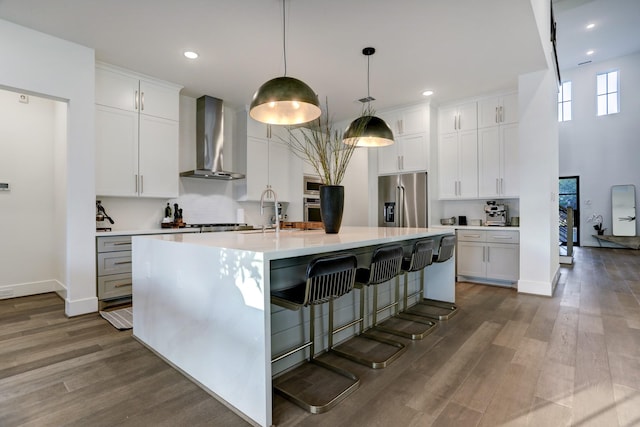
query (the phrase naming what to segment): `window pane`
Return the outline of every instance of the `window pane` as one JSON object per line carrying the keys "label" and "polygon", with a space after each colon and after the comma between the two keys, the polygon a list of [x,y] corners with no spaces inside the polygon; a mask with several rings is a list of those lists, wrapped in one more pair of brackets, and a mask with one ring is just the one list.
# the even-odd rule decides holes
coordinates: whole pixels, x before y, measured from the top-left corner
{"label": "window pane", "polygon": [[606,80],[607,82],[606,74],[598,74],[597,77],[597,95],[602,95],[606,93],[606,86],[607,88]]}
{"label": "window pane", "polygon": [[563,83],[563,100],[566,101],[570,101],[571,99],[571,97],[572,85],[570,81]]}
{"label": "window pane", "polygon": [[565,121],[569,121],[572,120],[572,109],[571,104],[572,103],[568,102],[564,104],[564,119]]}
{"label": "window pane", "polygon": [[618,75],[617,71],[612,72],[608,73],[608,83],[607,92],[609,93],[618,91]]}
{"label": "window pane", "polygon": [[608,95],[608,114],[613,114],[618,113],[618,94],[616,93],[612,93]]}
{"label": "window pane", "polygon": [[606,95],[602,95],[597,97],[597,115],[600,116],[605,115],[607,114],[606,101]]}

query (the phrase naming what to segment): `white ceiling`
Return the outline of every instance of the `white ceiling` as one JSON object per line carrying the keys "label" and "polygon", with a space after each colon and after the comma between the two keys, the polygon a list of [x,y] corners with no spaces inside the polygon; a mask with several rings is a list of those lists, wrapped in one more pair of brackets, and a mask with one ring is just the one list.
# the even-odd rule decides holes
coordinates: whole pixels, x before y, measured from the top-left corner
{"label": "white ceiling", "polygon": [[[322,98],[328,97],[332,116],[337,119],[348,118],[360,113],[361,104],[355,100],[367,95],[367,59],[361,52],[365,46],[374,46],[377,52],[371,58],[370,94],[377,99],[372,104],[375,109],[421,101],[425,89],[435,90],[434,102],[439,103],[509,88],[517,88],[517,75],[541,69],[545,63],[529,0],[349,0],[287,0],[287,75],[305,80]],[[282,4],[279,0],[0,0],[0,18],[96,49],[96,59],[184,85],[183,94],[197,97],[205,94],[219,97],[234,108],[249,104],[254,91],[264,82],[284,73],[282,41]],[[584,49],[575,32],[593,8],[603,25],[598,28],[598,40],[611,24],[602,5],[622,5],[637,11],[640,0],[556,0],[560,64],[576,63],[573,50]],[[191,62],[181,55],[184,50],[196,50],[201,57]],[[580,16],[569,18],[574,10],[580,12]],[[613,19],[629,18],[625,12]],[[601,47],[594,46],[601,58]]]}

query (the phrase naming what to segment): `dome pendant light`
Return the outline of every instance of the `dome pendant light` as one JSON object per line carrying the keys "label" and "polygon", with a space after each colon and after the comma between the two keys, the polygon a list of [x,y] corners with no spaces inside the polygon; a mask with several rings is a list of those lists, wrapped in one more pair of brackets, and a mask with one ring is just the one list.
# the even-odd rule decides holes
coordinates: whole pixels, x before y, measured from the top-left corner
{"label": "dome pendant light", "polygon": [[382,147],[394,144],[394,137],[392,131],[385,121],[371,114],[370,101],[374,99],[370,96],[369,85],[369,68],[370,56],[375,53],[375,48],[371,47],[365,47],[362,52],[367,58],[367,99],[366,97],[367,106],[362,116],[352,121],[343,134],[343,143],[350,145],[355,145],[358,147]]}
{"label": "dome pendant light", "polygon": [[252,118],[263,123],[278,125],[290,125],[304,123],[317,119],[321,114],[320,104],[316,93],[306,84],[300,80],[286,76],[287,70],[286,53],[285,0],[282,0],[283,12],[283,30],[284,76],[275,78],[264,83],[254,94],[249,113]]}

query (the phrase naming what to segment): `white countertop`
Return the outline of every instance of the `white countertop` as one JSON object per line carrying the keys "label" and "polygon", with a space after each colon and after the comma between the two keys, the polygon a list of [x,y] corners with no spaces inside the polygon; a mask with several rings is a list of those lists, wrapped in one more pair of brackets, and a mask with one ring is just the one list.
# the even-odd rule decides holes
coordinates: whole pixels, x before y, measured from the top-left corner
{"label": "white countertop", "polygon": [[384,244],[415,238],[424,238],[447,234],[453,234],[454,229],[430,228],[352,227],[342,227],[338,234],[328,234],[321,230],[281,230],[278,235],[273,231],[263,233],[262,231],[245,231],[217,233],[158,235],[134,237],[134,239],[154,239],[203,246],[247,251],[267,254],[270,259],[275,259],[301,256],[318,253],[319,247],[324,252],[347,250],[360,247]]}
{"label": "white countertop", "polygon": [[454,231],[459,229],[462,230],[486,230],[495,231],[499,230],[512,231],[519,231],[519,227],[513,226],[471,226],[449,225],[433,225],[429,227],[432,229],[446,229]]}
{"label": "white countertop", "polygon": [[188,228],[159,228],[155,229],[135,230],[125,230],[103,231],[96,231],[96,237],[105,236],[137,235],[167,234],[186,233],[199,233],[201,229],[197,228]]}

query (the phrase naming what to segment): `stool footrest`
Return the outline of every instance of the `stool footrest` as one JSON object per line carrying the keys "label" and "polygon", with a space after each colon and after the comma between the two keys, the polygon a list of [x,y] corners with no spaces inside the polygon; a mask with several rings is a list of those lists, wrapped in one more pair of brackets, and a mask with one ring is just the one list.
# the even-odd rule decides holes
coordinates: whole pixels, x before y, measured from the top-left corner
{"label": "stool footrest", "polygon": [[[336,347],[331,348],[330,351],[338,355],[353,361],[372,368],[377,369],[385,368],[389,364],[403,354],[407,349],[405,345],[399,342],[395,341],[371,334],[367,331],[366,331],[359,334]],[[395,351],[390,355],[385,358],[375,360],[370,354],[343,350],[337,347],[345,346],[349,341],[358,339],[359,338],[363,338],[376,341],[378,342],[395,348]]]}
{"label": "stool footrest", "polygon": [[[281,396],[308,411],[314,414],[318,414],[326,412],[335,406],[359,388],[360,380],[357,376],[350,372],[317,359],[313,359],[290,371],[273,381],[273,388]],[[330,371],[340,376],[337,381],[333,380],[334,383],[338,382],[339,384],[330,384],[330,380],[326,380],[326,374],[323,375],[323,383],[329,383],[326,388],[331,390],[323,390],[324,387],[318,384],[308,384],[306,389],[300,387],[301,382],[295,375],[302,371],[307,371],[312,366],[316,366]],[[291,375],[293,379],[289,383],[285,378]],[[308,372],[303,372],[303,376],[308,378]]]}
{"label": "stool footrest", "polygon": [[416,316],[420,316],[440,320],[447,320],[458,313],[458,308],[455,304],[446,302],[429,299],[423,299],[406,310],[403,313]]}
{"label": "stool footrest", "polygon": [[[425,319],[417,319],[413,317],[403,316],[402,312],[377,324],[373,329],[388,333],[412,340],[420,340],[422,339],[434,331],[437,326],[437,323],[431,320]],[[399,329],[385,324],[392,323],[397,320],[410,323],[412,327],[415,323],[422,325],[422,326],[416,329],[415,327],[406,329]]]}

